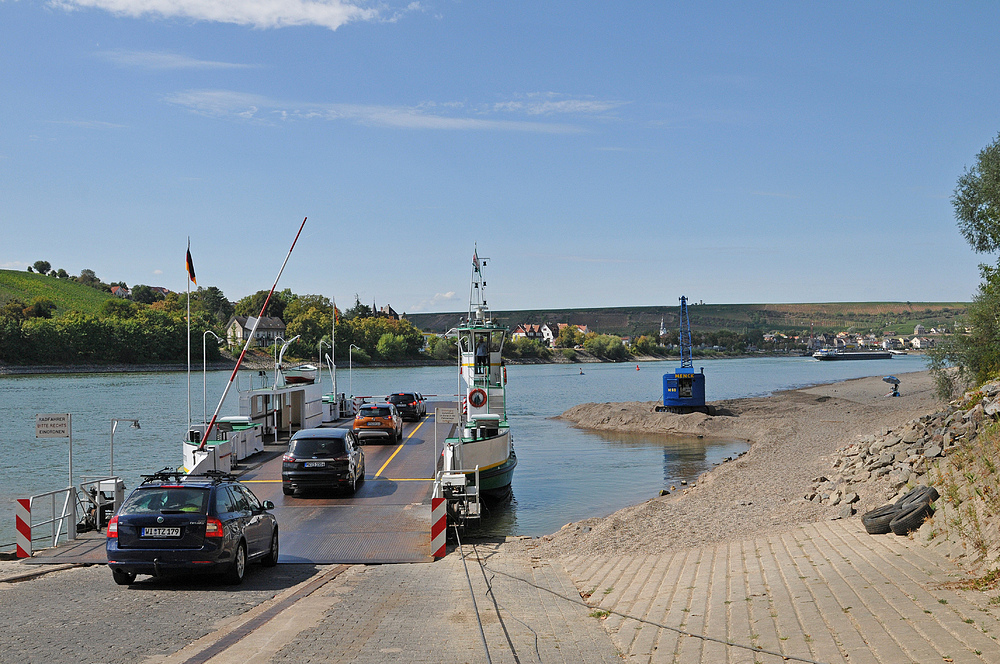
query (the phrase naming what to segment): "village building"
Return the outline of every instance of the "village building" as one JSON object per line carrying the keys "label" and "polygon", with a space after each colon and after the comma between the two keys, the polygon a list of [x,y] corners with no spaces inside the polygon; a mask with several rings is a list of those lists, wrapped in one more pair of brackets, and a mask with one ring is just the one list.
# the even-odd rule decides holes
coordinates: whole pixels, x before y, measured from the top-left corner
{"label": "village building", "polygon": [[[253,346],[268,346],[273,344],[277,338],[283,337],[286,327],[282,320],[276,317],[261,317],[255,333]],[[226,333],[227,343],[231,346],[240,346],[244,345],[254,327],[256,317],[240,316],[233,316],[226,326]]]}

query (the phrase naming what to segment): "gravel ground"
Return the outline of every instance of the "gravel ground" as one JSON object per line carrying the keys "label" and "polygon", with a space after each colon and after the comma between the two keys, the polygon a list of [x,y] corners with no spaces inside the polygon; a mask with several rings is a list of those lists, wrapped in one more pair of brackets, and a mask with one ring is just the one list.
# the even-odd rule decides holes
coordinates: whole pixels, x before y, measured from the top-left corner
{"label": "gravel ground", "polygon": [[[865,435],[876,434],[942,408],[943,404],[935,398],[933,378],[927,371],[901,375],[901,398],[885,398],[889,388],[878,376],[782,392],[767,397],[729,400],[714,403],[716,415],[691,414],[679,415],[652,412],[656,402],[582,404],[561,415],[581,427],[631,432],[688,434],[708,437],[741,438],[752,443],[748,453],[703,475],[696,483],[668,496],[655,498],[605,517],[569,524],[556,533],[542,538],[537,552],[553,556],[568,554],[616,555],[639,552],[653,554],[729,540],[742,540],[786,530],[797,524],[835,517],[842,508],[820,506],[802,499],[813,477],[831,472],[829,456],[839,448]],[[871,483],[856,506],[859,514],[881,503],[889,496],[885,483]]]}

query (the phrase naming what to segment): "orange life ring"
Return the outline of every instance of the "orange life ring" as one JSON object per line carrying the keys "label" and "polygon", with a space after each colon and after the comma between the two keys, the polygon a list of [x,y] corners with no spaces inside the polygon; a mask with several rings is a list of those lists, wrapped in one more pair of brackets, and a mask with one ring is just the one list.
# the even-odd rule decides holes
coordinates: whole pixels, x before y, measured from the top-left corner
{"label": "orange life ring", "polygon": [[469,392],[469,404],[475,408],[479,408],[485,405],[487,400],[487,396],[484,390],[477,388]]}

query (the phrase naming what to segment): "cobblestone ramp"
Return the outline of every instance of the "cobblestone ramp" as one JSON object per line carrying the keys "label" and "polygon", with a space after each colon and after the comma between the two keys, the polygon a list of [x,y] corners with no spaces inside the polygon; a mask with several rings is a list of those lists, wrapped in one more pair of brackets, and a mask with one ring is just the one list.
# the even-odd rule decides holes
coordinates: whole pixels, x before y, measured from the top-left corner
{"label": "cobblestone ramp", "polygon": [[[280,563],[350,564],[433,562],[430,550],[430,505],[396,505],[374,506],[344,505],[317,507],[279,507],[274,510],[280,529]],[[318,513],[328,518],[316,518]]]}
{"label": "cobblestone ramp", "polygon": [[[892,535],[867,535],[858,519],[809,524],[791,531],[746,542],[734,542],[654,556],[625,556],[609,559],[567,555],[562,561],[577,588],[597,610],[611,611],[603,625],[629,662],[703,664],[777,662],[789,657],[819,662],[893,664],[908,662],[1000,662],[1000,606],[990,604],[987,593],[955,589],[953,583],[967,577],[954,563],[910,540]],[[681,634],[649,622],[781,654],[777,656]]]}

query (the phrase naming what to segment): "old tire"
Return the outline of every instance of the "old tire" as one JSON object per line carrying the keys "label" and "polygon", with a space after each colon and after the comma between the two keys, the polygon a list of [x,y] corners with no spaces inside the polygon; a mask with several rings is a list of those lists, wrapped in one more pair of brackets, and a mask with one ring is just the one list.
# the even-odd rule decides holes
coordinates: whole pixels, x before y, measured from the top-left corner
{"label": "old tire", "polygon": [[895,505],[900,508],[917,504],[922,502],[929,503],[933,502],[939,498],[939,493],[934,487],[926,486],[918,486],[905,494],[900,499],[896,501]]}
{"label": "old tire", "polygon": [[241,541],[238,545],[234,559],[225,575],[225,581],[231,585],[236,585],[241,584],[245,575],[247,562],[246,549],[246,544]]}
{"label": "old tire", "polygon": [[870,534],[885,534],[891,531],[890,523],[898,514],[900,510],[895,504],[888,504],[865,513],[862,517],[862,522],[866,530]]}
{"label": "old tire", "polygon": [[119,569],[112,569],[113,580],[118,585],[131,585],[135,580],[137,574]]}
{"label": "old tire", "polygon": [[266,567],[272,567],[277,564],[279,555],[279,546],[278,531],[276,527],[273,532],[269,552],[262,558],[262,565]]}
{"label": "old tire", "polygon": [[901,536],[909,534],[910,532],[919,528],[932,513],[929,502],[918,502],[904,506],[890,522],[890,529],[897,535]]}

